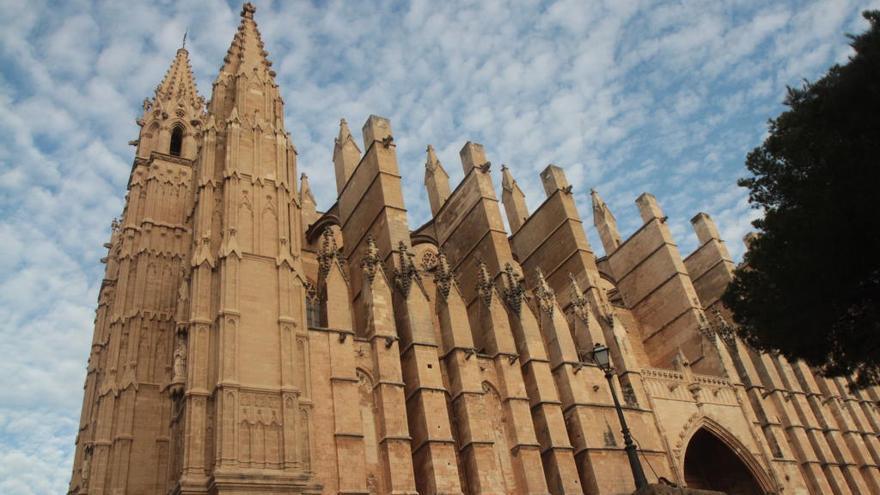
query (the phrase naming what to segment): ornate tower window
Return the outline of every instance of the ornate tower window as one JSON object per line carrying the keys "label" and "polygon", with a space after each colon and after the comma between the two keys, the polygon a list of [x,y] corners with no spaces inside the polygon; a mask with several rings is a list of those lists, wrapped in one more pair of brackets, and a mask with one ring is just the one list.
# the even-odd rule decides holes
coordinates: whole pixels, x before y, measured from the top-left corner
{"label": "ornate tower window", "polygon": [[183,141],[183,128],[179,126],[175,126],[172,131],[170,143],[170,148],[169,153],[173,156],[181,156],[181,153]]}
{"label": "ornate tower window", "polygon": [[305,285],[306,295],[306,313],[307,323],[310,328],[322,328],[321,307],[321,302],[318,296],[317,287],[311,281],[307,281]]}

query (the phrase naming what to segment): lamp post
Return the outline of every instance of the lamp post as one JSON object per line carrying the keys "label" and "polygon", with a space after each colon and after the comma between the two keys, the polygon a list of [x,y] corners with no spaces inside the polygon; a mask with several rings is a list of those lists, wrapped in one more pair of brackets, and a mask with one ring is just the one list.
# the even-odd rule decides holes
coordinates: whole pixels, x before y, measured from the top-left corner
{"label": "lamp post", "polygon": [[625,448],[637,490],[649,485],[639,460],[637,450],[633,441],[614,387],[612,379],[614,375],[614,371],[610,363],[609,347],[596,343],[592,352],[594,362],[604,371],[605,377],[608,382],[616,411],[621,425]]}

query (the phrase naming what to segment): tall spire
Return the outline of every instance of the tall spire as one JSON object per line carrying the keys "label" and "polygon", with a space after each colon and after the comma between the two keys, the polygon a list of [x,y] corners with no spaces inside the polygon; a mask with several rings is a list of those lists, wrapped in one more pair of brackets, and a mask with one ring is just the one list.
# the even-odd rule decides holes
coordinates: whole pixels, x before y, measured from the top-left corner
{"label": "tall spire", "polygon": [[224,59],[224,64],[221,68],[221,76],[225,73],[232,74],[243,73],[249,76],[255,72],[265,73],[272,77],[276,74],[269,68],[273,65],[268,59],[268,54],[265,50],[258,27],[254,19],[256,8],[252,3],[248,2],[243,5],[241,13],[241,22]]}
{"label": "tall spire", "polygon": [[621,242],[620,235],[617,228],[616,219],[600,196],[596,189],[591,189],[594,223],[599,233],[605,252],[609,255],[617,249]]}
{"label": "tall spire", "polygon": [[180,48],[160,83],[156,86],[153,97],[144,99],[142,117],[137,121],[141,128],[138,139],[129,143],[137,146],[137,157],[146,158],[154,151],[191,158],[195,157],[197,145],[194,139],[198,132],[198,126],[204,119],[204,111],[205,101],[198,93],[186,48]]}
{"label": "tall spire", "polygon": [[360,160],[361,155],[361,151],[354,140],[347,123],[343,117],[340,121],[338,137],[336,138],[333,155],[333,160],[335,169],[337,192],[341,193],[343,188],[354,171]]}
{"label": "tall spire", "polygon": [[210,111],[220,117],[225,118],[236,108],[243,122],[244,129],[258,125],[265,131],[271,128],[280,133],[284,133],[283,114],[283,101],[274,79],[275,73],[271,68],[272,64],[264,47],[254,16],[256,8],[249,2],[244,4],[241,13],[241,20],[236,33],[224,58],[224,62],[215,81]]}
{"label": "tall spire", "polygon": [[175,105],[169,105],[170,102],[174,101],[200,111],[204,103],[204,99],[198,94],[194,77],[189,59],[188,52],[185,48],[179,48],[174,59],[160,84],[156,87],[154,101],[163,107],[167,111]]}
{"label": "tall spire", "polygon": [[529,216],[524,194],[513,177],[509,168],[502,164],[502,202],[510,224],[511,234],[516,233]]}
{"label": "tall spire", "polygon": [[426,150],[427,157],[425,164],[425,185],[428,193],[432,214],[436,216],[440,209],[448,198],[451,193],[449,182],[449,176],[438,159],[433,146],[429,144]]}

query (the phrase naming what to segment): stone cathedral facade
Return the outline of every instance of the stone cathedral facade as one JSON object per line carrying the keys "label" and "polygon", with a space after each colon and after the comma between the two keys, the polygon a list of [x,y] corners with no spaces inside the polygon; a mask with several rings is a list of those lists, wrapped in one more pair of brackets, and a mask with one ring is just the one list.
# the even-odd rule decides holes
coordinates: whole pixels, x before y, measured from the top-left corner
{"label": "stone cathedral facade", "polygon": [[802,363],[749,350],[737,337],[719,300],[735,266],[710,217],[702,212],[692,219],[700,247],[683,259],[672,237],[659,203],[648,193],[636,200],[644,225],[624,240],[606,203],[593,191],[593,220],[607,256],[595,257],[562,169],[551,164],[539,175],[548,198],[532,213],[509,169],[500,166],[501,202],[495,193],[498,174],[479,143],[467,142],[459,153],[465,176],[455,188],[430,145],[423,170],[433,219],[414,229],[408,221],[390,121],[370,115],[357,141],[343,119],[332,156],[338,193],[334,206],[320,213],[306,177],[297,178],[297,151],[284,126],[282,99],[254,19],[255,7],[245,3],[238,28],[207,102],[197,92],[185,49],[180,49],[153,97],[145,100],[123,215],[113,226],[99,298],[69,494],[622,494],[634,488],[607,382],[589,355],[595,342],[611,347],[616,386],[649,479],[740,494],[880,494],[880,388],[850,392],[846,380],[821,378]]}

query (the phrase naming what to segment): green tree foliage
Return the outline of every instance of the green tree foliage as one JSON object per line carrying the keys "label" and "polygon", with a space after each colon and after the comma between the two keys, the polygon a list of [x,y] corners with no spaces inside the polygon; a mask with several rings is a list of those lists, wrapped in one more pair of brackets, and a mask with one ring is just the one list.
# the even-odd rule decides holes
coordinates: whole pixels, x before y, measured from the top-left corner
{"label": "green tree foliage", "polygon": [[764,210],[764,217],[752,223],[759,230],[722,301],[731,309],[745,341],[762,350],[779,352],[791,359],[802,359],[831,376],[854,375],[857,387],[880,382],[880,10],[863,13],[872,26],[863,34],[849,37],[855,53],[845,65],[834,65],[822,79],[797,89],[789,88],[785,104],[789,109],[769,122],[769,137],[747,156],[746,165],[753,176],[739,180],[741,186],[749,188],[751,206]]}

